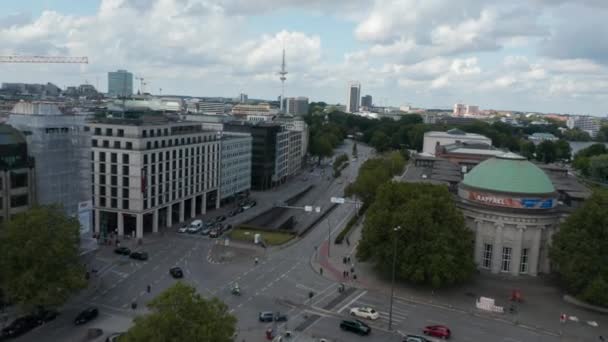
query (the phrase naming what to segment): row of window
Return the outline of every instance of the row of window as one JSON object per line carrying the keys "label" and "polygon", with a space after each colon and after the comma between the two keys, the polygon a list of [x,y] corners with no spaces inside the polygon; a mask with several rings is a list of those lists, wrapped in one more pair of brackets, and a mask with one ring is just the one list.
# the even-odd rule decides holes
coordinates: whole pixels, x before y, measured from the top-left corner
{"label": "row of window", "polygon": [[[502,250],[501,261],[500,268],[501,272],[511,272],[512,251],[512,247],[503,247]],[[493,244],[484,244],[484,248],[482,258],[482,267],[486,269],[491,269],[492,265],[493,249]],[[528,273],[529,257],[529,248],[522,248],[519,266],[519,273],[524,274]]]}
{"label": "row of window", "polygon": [[[144,198],[143,203],[143,211],[153,207],[158,206],[195,194],[195,187],[191,186],[188,190],[188,188],[182,189],[161,195],[149,198]],[[118,208],[119,198],[111,198],[100,195],[98,205],[100,207],[104,207],[108,208],[130,210],[130,201],[124,198],[119,202],[122,202],[122,206]],[[199,183],[196,188],[198,192],[202,191]],[[93,204],[97,206],[97,203]]]}
{"label": "row of window", "polygon": [[[16,195],[10,196],[10,208],[16,208],[26,206],[30,205],[29,204],[29,198],[28,194],[19,194],[21,195]],[[0,208],[4,208],[4,198],[0,196]]]}
{"label": "row of window", "polygon": [[[164,139],[160,141],[146,141],[146,150],[155,149],[168,147],[188,145],[196,143],[200,143],[210,141],[213,139],[207,139],[207,137],[188,137],[190,138],[172,139]],[[133,143],[130,141],[121,141],[117,140],[113,141],[105,140],[92,139],[91,143],[93,147],[113,148],[117,149],[121,149],[133,150]],[[211,145],[214,147],[217,145]]]}
{"label": "row of window", "polygon": [[[21,173],[11,172],[9,176],[10,182],[10,189],[14,189],[26,187],[28,186],[28,173]],[[0,191],[3,190],[3,183],[4,183],[2,178],[0,178]]]}
{"label": "row of window", "polygon": [[156,153],[149,153],[143,155],[143,161],[144,165],[147,165],[149,161],[154,164],[157,160],[158,155],[158,162],[163,161],[163,156],[165,160],[175,159],[181,159],[185,157],[203,157],[210,154],[210,159],[216,159],[216,145],[211,146],[207,146],[206,151],[204,146],[202,149],[199,147],[193,148],[195,147],[190,148],[168,151]]}

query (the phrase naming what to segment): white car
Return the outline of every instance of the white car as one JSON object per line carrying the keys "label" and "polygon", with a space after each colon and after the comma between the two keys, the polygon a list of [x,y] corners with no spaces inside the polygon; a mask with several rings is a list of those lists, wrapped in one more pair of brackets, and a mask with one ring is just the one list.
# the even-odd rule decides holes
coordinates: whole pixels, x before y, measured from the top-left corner
{"label": "white car", "polygon": [[379,318],[379,313],[375,310],[373,308],[367,307],[358,307],[350,309],[350,313],[351,315],[372,320],[375,320]]}
{"label": "white car", "polygon": [[178,233],[185,233],[187,232],[189,227],[190,227],[189,225],[185,225],[183,226],[178,229]]}

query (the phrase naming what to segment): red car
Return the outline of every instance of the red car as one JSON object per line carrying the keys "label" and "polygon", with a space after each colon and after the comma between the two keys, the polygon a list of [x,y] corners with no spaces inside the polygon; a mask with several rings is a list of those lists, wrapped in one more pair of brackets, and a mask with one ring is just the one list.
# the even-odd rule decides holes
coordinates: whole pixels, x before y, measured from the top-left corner
{"label": "red car", "polygon": [[449,328],[445,326],[441,325],[431,325],[433,326],[429,326],[425,327],[423,333],[426,335],[447,339],[451,337],[451,332]]}

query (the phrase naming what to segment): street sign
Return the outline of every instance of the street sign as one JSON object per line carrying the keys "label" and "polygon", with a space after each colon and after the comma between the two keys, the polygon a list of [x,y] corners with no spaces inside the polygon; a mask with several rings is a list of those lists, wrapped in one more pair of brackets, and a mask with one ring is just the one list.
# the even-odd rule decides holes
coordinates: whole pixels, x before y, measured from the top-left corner
{"label": "street sign", "polygon": [[305,206],[304,209],[306,212],[311,212],[313,211],[313,207],[311,206]]}
{"label": "street sign", "polygon": [[340,197],[331,197],[330,199],[331,203],[342,204],[346,203],[345,202],[345,199]]}

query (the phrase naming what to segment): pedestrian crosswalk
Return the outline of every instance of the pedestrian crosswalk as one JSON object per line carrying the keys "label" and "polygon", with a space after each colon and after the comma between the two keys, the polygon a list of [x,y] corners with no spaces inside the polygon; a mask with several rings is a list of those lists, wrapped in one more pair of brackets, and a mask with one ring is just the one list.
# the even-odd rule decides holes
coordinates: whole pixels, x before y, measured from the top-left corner
{"label": "pedestrian crosswalk", "polygon": [[359,307],[370,307],[379,312],[380,316],[377,320],[368,322],[373,326],[377,326],[385,328],[388,327],[389,321],[392,319],[392,325],[397,326],[406,321],[411,315],[415,313],[416,305],[397,298],[394,299],[392,311],[392,317],[390,314],[389,298],[380,298],[372,294],[362,296],[341,310],[343,314],[348,314],[352,308]]}

